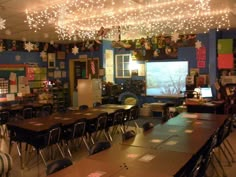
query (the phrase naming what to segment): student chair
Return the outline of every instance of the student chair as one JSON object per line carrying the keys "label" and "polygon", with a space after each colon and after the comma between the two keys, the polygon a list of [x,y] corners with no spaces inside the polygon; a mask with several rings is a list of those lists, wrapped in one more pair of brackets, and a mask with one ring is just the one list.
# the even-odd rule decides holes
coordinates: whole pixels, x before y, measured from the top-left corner
{"label": "student chair", "polygon": [[46,170],[46,174],[49,175],[54,173],[67,167],[71,165],[72,165],[72,161],[71,160],[67,158],[62,158],[64,159],[55,160],[52,162],[48,164],[47,163]]}

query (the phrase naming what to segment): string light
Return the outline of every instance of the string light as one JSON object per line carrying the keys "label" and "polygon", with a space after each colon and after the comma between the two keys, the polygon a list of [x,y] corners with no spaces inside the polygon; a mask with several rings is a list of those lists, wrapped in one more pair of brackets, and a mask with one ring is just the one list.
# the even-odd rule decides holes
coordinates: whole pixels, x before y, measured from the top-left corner
{"label": "string light", "polygon": [[72,40],[75,36],[79,39],[95,39],[97,36],[97,31],[102,27],[110,29],[108,37],[111,38],[116,38],[118,31],[117,29],[119,25],[121,36],[129,37],[134,32],[141,35],[148,36],[162,34],[169,34],[174,32],[185,33],[189,33],[206,32],[210,29],[215,28],[215,29],[230,28],[230,24],[229,17],[230,9],[221,7],[221,9],[211,10],[211,4],[213,0],[171,0],[163,1],[159,0],[145,1],[141,1],[137,3],[131,0],[68,0],[65,2],[61,0],[51,0],[49,5],[44,9],[26,9],[26,21],[31,29],[37,32],[47,25],[51,25],[55,26],[55,31],[58,35],[59,39],[67,39]]}

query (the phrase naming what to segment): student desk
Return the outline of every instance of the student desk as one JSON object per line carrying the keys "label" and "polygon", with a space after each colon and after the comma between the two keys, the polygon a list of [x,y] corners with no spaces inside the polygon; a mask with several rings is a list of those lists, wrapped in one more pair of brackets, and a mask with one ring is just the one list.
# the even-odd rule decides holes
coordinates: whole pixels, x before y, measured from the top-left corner
{"label": "student desk", "polygon": [[[113,144],[111,148],[90,156],[77,162],[70,167],[63,169],[49,177],[61,177],[59,176],[68,177],[74,177],[100,175],[96,172],[100,172],[104,177],[109,176],[114,176],[118,177],[123,176],[129,176],[133,177],[140,176],[157,177],[155,176],[169,177],[174,175],[191,160],[194,155],[201,150],[216,131],[220,127],[224,124],[224,122],[228,117],[228,115],[220,115],[200,113],[196,114],[183,113],[178,116],[169,120],[166,124],[158,125],[147,131],[139,134],[135,137],[131,139],[123,141],[117,144]],[[177,122],[167,123],[172,120],[176,120]],[[202,124],[207,124],[207,126],[202,126]],[[202,120],[202,123],[196,123]],[[179,120],[181,123],[177,123]]]}

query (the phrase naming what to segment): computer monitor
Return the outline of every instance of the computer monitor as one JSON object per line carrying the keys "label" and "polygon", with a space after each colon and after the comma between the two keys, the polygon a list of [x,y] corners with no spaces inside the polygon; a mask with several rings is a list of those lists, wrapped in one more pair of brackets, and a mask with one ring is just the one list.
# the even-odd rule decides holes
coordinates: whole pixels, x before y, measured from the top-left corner
{"label": "computer monitor", "polygon": [[201,87],[201,97],[205,99],[211,99],[213,96],[211,87]]}

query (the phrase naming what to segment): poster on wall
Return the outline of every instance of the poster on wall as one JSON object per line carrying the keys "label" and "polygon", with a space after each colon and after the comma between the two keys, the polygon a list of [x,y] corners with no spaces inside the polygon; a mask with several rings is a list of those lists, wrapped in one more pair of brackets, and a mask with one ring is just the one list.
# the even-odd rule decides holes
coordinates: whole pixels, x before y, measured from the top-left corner
{"label": "poster on wall", "polygon": [[56,67],[56,63],[55,58],[56,60],[56,54],[54,53],[48,53],[48,68],[55,68]]}
{"label": "poster on wall", "polygon": [[109,82],[114,83],[114,67],[113,54],[113,50],[105,50],[105,59],[106,63],[105,68],[106,72],[105,73],[106,82]]}

